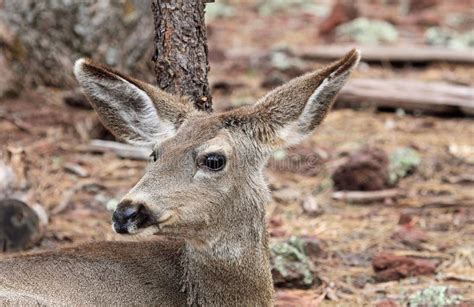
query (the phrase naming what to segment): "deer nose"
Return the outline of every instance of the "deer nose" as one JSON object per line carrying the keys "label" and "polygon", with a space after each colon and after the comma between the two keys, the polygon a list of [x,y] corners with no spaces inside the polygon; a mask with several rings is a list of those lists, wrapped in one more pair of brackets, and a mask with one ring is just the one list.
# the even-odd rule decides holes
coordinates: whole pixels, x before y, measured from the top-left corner
{"label": "deer nose", "polygon": [[129,200],[125,200],[118,204],[118,205],[112,216],[113,227],[116,232],[122,234],[129,234],[134,232],[145,225],[149,219],[149,216],[146,209],[144,205],[140,203],[133,203]]}

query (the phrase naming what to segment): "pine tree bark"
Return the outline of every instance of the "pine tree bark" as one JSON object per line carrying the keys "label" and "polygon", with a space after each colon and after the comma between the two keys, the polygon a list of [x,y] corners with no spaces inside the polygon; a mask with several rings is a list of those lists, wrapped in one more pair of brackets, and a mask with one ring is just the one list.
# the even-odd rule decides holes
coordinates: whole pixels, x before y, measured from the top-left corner
{"label": "pine tree bark", "polygon": [[210,1],[197,0],[193,1],[185,0],[153,0],[152,6],[155,28],[155,51],[153,59],[155,63],[155,71],[158,87],[170,93],[190,97],[194,103],[195,107],[206,112],[212,112],[212,99],[207,76],[209,71],[206,29],[204,19],[205,3]]}

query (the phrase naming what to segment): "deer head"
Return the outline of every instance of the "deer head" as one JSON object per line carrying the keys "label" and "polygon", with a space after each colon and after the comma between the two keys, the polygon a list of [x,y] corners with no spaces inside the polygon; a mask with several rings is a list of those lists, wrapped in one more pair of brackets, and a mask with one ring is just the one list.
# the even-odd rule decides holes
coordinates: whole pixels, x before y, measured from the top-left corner
{"label": "deer head", "polygon": [[76,61],[74,73],[104,125],[118,137],[133,144],[148,145],[153,148],[145,174],[123,199],[113,214],[113,227],[117,233],[132,234],[148,228],[154,233],[178,237],[197,242],[210,242],[231,233],[239,238],[250,237],[260,241],[264,228],[264,207],[269,195],[262,171],[272,150],[298,143],[321,123],[331,107],[337,93],[342,87],[360,58],[358,50],[352,50],[340,60],[320,70],[301,76],[272,91],[251,106],[247,106],[219,114],[209,114],[196,110],[187,99],[173,96],[145,83],[126,76],[85,58]]}

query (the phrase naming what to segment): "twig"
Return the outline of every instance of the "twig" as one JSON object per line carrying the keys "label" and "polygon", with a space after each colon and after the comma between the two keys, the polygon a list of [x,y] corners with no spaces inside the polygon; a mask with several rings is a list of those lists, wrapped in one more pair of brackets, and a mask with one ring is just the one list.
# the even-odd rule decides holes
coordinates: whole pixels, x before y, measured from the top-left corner
{"label": "twig", "polygon": [[376,201],[383,200],[387,198],[393,198],[401,195],[401,191],[397,189],[387,189],[389,190],[369,191],[343,191],[335,192],[331,195],[333,199],[340,200],[357,203],[366,203]]}
{"label": "twig", "polygon": [[393,254],[397,256],[408,256],[420,258],[433,259],[433,258],[440,259],[450,259],[453,257],[448,254],[436,252],[422,252],[407,250],[401,250],[399,251],[392,251]]}
{"label": "twig", "polygon": [[15,115],[7,116],[9,115],[5,114],[3,110],[0,110],[0,119],[3,119],[11,123],[20,130],[27,133],[31,134],[32,130],[33,129],[22,120]]}
{"label": "twig", "polygon": [[398,205],[412,207],[408,209],[421,209],[440,208],[444,208],[457,207],[455,208],[464,207],[474,207],[474,199],[469,197],[464,197],[442,196],[437,197],[432,197],[427,199],[405,200]]}
{"label": "twig", "polygon": [[472,276],[463,275],[451,274],[447,274],[442,276],[437,277],[437,279],[444,280],[453,280],[457,281],[464,282],[474,283],[474,277]]}

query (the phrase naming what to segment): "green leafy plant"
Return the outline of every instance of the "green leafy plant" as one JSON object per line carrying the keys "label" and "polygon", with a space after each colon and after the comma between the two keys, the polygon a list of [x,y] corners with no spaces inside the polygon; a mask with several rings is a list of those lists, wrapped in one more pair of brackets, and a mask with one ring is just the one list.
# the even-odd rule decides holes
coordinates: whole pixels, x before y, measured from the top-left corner
{"label": "green leafy plant", "polygon": [[443,285],[435,285],[415,292],[408,297],[408,306],[413,307],[432,306],[432,307],[457,305],[463,301],[463,297],[460,295],[451,294],[448,287]]}
{"label": "green leafy plant", "polygon": [[421,158],[418,152],[412,148],[406,147],[396,149],[390,156],[389,173],[389,178],[390,184],[395,184],[399,180],[404,177],[405,177],[416,169],[421,162]]}

